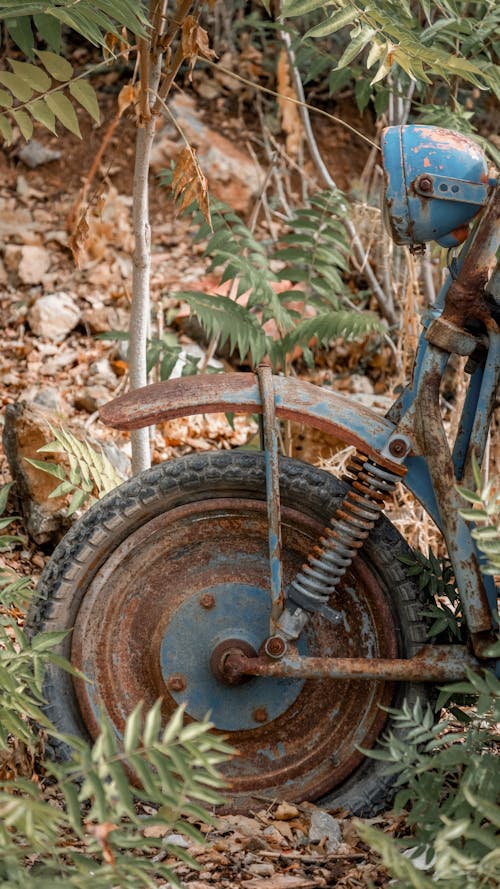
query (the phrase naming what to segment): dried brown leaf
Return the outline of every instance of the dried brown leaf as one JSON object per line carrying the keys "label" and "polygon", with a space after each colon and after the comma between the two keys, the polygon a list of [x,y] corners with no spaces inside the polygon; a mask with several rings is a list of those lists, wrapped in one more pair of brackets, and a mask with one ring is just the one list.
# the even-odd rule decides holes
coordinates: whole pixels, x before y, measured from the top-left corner
{"label": "dried brown leaf", "polygon": [[181,38],[184,57],[189,60],[191,72],[195,64],[198,56],[209,59],[213,59],[217,58],[216,53],[210,48],[208,35],[206,31],[199,25],[197,19],[193,16],[189,15],[183,20]]}
{"label": "dried brown leaf", "polygon": [[194,149],[185,146],[179,153],[174,170],[172,184],[175,201],[180,201],[180,212],[186,209],[192,202],[196,201],[207,223],[211,226],[207,180],[200,167]]}
{"label": "dried brown leaf", "polygon": [[118,98],[118,112],[120,117],[122,116],[126,109],[136,101],[136,89],[132,83],[125,85],[120,91]]}
{"label": "dried brown leaf", "polygon": [[80,267],[83,256],[86,255],[86,249],[89,237],[90,229],[88,219],[89,208],[87,205],[81,212],[69,238],[68,244],[71,250],[76,267]]}
{"label": "dried brown leaf", "polygon": [[109,834],[113,831],[119,829],[116,824],[109,822],[104,822],[101,824],[96,824],[86,823],[87,832],[95,838],[101,848],[103,856],[105,862],[113,866],[115,863],[115,857],[112,849],[108,841]]}
{"label": "dried brown leaf", "polygon": [[287,154],[293,158],[297,157],[300,146],[302,131],[302,126],[297,104],[287,99],[298,99],[290,77],[290,71],[288,57],[285,50],[282,50],[278,61],[277,74],[277,82],[278,104],[282,129],[286,134],[286,146]]}

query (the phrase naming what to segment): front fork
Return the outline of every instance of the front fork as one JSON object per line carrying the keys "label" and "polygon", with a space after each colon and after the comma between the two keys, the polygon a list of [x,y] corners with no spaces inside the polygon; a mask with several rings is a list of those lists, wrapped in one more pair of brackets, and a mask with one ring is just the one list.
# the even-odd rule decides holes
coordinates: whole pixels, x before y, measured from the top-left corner
{"label": "front fork", "polygon": [[[451,560],[462,595],[464,611],[470,633],[474,654],[483,658],[491,640],[492,610],[475,550],[466,526],[458,513],[458,499],[453,464],[442,421],[439,402],[439,383],[445,363],[444,355],[431,347],[427,354],[419,388],[410,413],[390,436],[378,455],[365,456],[358,449],[348,462],[349,489],[317,544],[311,551],[301,569],[284,592],[280,560],[281,550],[277,421],[274,410],[273,376],[269,367],[263,366],[258,369],[259,386],[263,405],[262,418],[266,465],[272,605],[270,623],[270,636],[263,645],[264,654],[273,659],[283,658],[289,642],[298,639],[312,612],[318,612],[333,624],[342,622],[342,614],[329,607],[330,597],[364,543],[382,512],[385,500],[406,473],[404,462],[413,446],[427,454],[430,474],[435,488],[439,493],[439,510]],[[427,666],[425,678],[440,680],[444,675],[432,661],[434,648],[426,653]],[[331,676],[334,669],[341,670],[343,666],[330,663],[322,668]],[[453,664],[449,659],[447,679],[456,672],[459,659]],[[300,657],[302,670],[315,670]],[[297,662],[282,669],[294,671],[300,670]],[[399,678],[398,667],[394,664],[394,678]],[[407,661],[402,674],[406,675],[410,665]],[[248,663],[246,672],[257,667]],[[424,669],[420,660],[418,669]],[[379,672],[385,668],[380,663]]]}
{"label": "front fork", "polygon": [[357,450],[350,460],[347,470],[351,476],[349,489],[319,541],[309,554],[306,561],[285,592],[282,578],[278,444],[278,436],[272,372],[268,364],[262,364],[257,371],[262,402],[262,441],[265,453],[269,539],[271,598],[270,637],[264,644],[264,652],[275,659],[285,653],[287,642],[298,639],[312,612],[320,613],[333,624],[342,622],[343,616],[328,605],[328,601],[381,514],[386,497],[392,492],[406,471],[402,464],[411,447],[409,437],[396,434],[391,435],[379,458],[367,457]]}

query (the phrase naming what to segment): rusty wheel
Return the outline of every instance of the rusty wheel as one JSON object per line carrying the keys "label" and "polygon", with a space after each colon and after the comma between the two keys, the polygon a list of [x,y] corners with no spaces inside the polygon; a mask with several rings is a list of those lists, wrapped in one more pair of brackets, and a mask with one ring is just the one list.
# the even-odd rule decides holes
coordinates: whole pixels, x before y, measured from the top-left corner
{"label": "rusty wheel", "polygon": [[[98,701],[102,703],[119,737],[127,715],[141,699],[149,706],[161,695],[165,721],[182,701],[189,719],[202,718],[209,710],[215,727],[226,735],[241,754],[226,765],[233,807],[243,808],[259,797],[302,799],[328,798],[359,813],[374,810],[386,800],[387,780],[379,775],[379,763],[364,758],[358,748],[372,746],[386,725],[386,708],[417,692],[406,685],[381,682],[252,678],[233,686],[217,671],[225,652],[235,648],[256,653],[269,632],[269,594],[264,464],[260,455],[223,453],[186,458],[162,465],[125,484],[84,515],[58,547],[40,582],[41,599],[29,618],[32,628],[43,630],[75,628],[60,650],[93,681],[85,684],[52,667],[45,684],[49,715],[59,729],[92,739],[99,732]],[[423,635],[414,586],[405,578],[396,554],[405,546],[394,528],[383,518],[372,539],[346,575],[331,604],[345,615],[343,624],[334,626],[315,614],[299,642],[300,651],[311,656],[410,656]],[[305,464],[283,459],[281,484],[285,582],[291,580],[345,491],[343,483]]]}

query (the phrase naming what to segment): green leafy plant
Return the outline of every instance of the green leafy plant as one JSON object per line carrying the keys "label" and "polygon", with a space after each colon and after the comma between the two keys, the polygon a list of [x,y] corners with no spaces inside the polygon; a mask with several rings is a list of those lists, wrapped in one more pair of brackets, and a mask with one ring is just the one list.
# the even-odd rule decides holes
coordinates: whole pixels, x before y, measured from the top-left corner
{"label": "green leafy plant", "polygon": [[[195,869],[199,866],[171,835],[181,833],[201,844],[204,840],[196,825],[214,823],[209,809],[220,803],[223,782],[217,767],[233,752],[218,735],[213,734],[208,720],[185,725],[183,709],[179,708],[166,726],[162,723],[161,700],[145,713],[140,703],[127,717],[122,738],[117,738],[103,713],[100,720],[101,732],[92,745],[56,732],[43,709],[43,679],[47,662],[69,670],[83,681],[84,677],[52,650],[65,634],[51,631],[29,639],[17,622],[18,612],[11,605],[23,603],[10,582],[0,595],[0,885],[37,889],[72,887],[83,889],[91,881],[95,889],[144,886],[157,887],[159,878],[180,889],[181,885],[170,863],[174,857],[183,860]],[[48,746],[64,746],[67,761],[38,763],[43,780],[36,782],[21,773],[11,777],[16,768],[16,753],[21,746],[39,756],[44,737]],[[1,534],[0,546],[5,549],[23,540],[18,534]],[[0,509],[3,514],[12,484],[0,488]],[[2,532],[16,517],[7,517],[1,521]],[[140,779],[141,789],[132,785],[132,774]]]}
{"label": "green leafy plant", "polygon": [[422,616],[430,621],[427,633],[430,638],[444,643],[461,641],[466,642],[466,626],[464,622],[460,598],[451,564],[447,557],[439,558],[430,550],[427,558],[422,552],[414,551],[411,556],[399,558],[407,567],[406,572],[409,577],[413,577],[418,584],[420,590],[425,591],[428,597],[429,604],[422,612]]}
{"label": "green leafy plant", "polygon": [[[261,244],[236,213],[221,202],[213,202],[211,227],[203,215],[191,205],[188,209],[197,228],[194,238],[196,242],[207,240],[204,255],[210,259],[209,271],[218,271],[221,284],[230,284],[230,295],[185,290],[176,295],[188,304],[209,337],[218,337],[220,346],[228,342],[230,351],[255,366],[267,353],[275,367],[287,367],[295,348],[299,347],[311,359],[310,343],[314,339],[318,346],[327,345],[332,338],[358,339],[383,330],[381,322],[372,313],[360,313],[346,307],[347,289],[342,276],[348,269],[347,261],[348,247],[345,229],[340,220],[344,198],[340,191],[324,191],[313,196],[307,206],[297,210],[289,223],[289,230],[277,247]],[[266,333],[264,326],[269,321],[273,322],[275,334]],[[163,184],[171,183],[171,174],[168,170],[162,177]],[[310,317],[313,308],[316,315]]]}
{"label": "green leafy plant", "polygon": [[[452,889],[459,885],[471,889],[494,889],[500,882],[500,773],[498,767],[500,704],[500,679],[490,670],[476,673],[467,668],[465,680],[443,686],[436,704],[437,710],[445,706],[464,727],[450,733],[448,720],[434,725],[434,714],[430,708],[423,714],[418,704],[413,709],[407,704],[393,716],[406,730],[404,744],[392,734],[385,739],[381,748],[368,754],[387,762],[387,770],[396,776],[396,783],[400,788],[395,801],[396,810],[407,809],[407,821],[413,832],[411,838],[396,840],[367,825],[358,825],[360,835],[380,853],[400,889],[430,889],[435,886]],[[498,495],[498,479],[484,484],[477,462],[472,461],[476,491],[460,488],[462,494],[474,507],[461,510],[461,515],[475,524],[473,531],[479,548],[488,559],[484,569],[490,573],[498,573],[500,566],[500,499]],[[421,559],[416,572],[439,593],[440,585],[435,557],[425,566]],[[424,873],[411,860],[418,854],[425,856],[427,865]],[[494,659],[500,657],[500,642],[490,646],[489,656]],[[445,590],[452,578],[446,575],[440,578]],[[405,847],[411,847],[411,855],[402,854]],[[465,696],[469,706],[462,705]]]}
{"label": "green leafy plant", "polygon": [[[392,734],[385,741],[382,748],[369,754],[387,762],[387,771],[396,775],[396,783],[400,788],[393,806],[397,812],[407,807],[407,821],[413,832],[412,837],[396,840],[367,825],[358,824],[357,828],[363,839],[380,852],[386,865],[396,879],[395,888],[429,889],[433,886],[454,889],[460,884],[470,889],[494,889],[500,876],[500,852],[498,831],[500,824],[500,776],[495,748],[498,743],[496,724],[500,716],[500,681],[489,671],[481,676],[468,671],[468,680],[445,687],[440,703],[459,694],[474,695],[477,699],[474,718],[463,712],[467,727],[459,732],[447,733],[448,721],[434,725],[434,714],[430,707],[424,714],[417,703],[413,709],[407,705],[392,715],[406,732],[404,743]],[[413,864],[412,857],[425,856],[428,868],[424,873]],[[404,848],[412,850],[407,857],[402,854]]]}
{"label": "green leafy plant", "polygon": [[[196,825],[214,823],[207,808],[220,803],[223,783],[217,767],[232,752],[219,737],[213,734],[208,720],[184,726],[182,709],[178,710],[166,727],[162,728],[159,702],[144,714],[138,705],[126,721],[122,746],[103,717],[100,734],[92,746],[64,738],[74,746],[71,758],[63,764],[46,763],[47,775],[55,781],[61,805],[54,807],[44,793],[42,785],[20,778],[0,783],[0,879],[12,886],[40,888],[50,885],[57,887],[84,887],[91,880],[96,889],[145,886],[156,887],[160,878],[181,889],[181,884],[167,858],[178,857],[196,869],[198,864],[175,840],[174,834],[181,833],[199,843],[205,842]],[[140,777],[142,789],[133,788],[129,779],[132,770]]]}
{"label": "green leafy plant", "polygon": [[496,477],[487,482],[483,481],[477,460],[473,458],[472,466],[476,490],[472,491],[461,486],[458,490],[462,495],[472,506],[467,509],[460,510],[461,516],[474,524],[472,535],[485,559],[482,569],[484,573],[494,575],[500,573],[500,480]]}
{"label": "green leafy plant", "polygon": [[[0,568],[0,622],[10,617],[13,610],[24,609],[31,596],[33,582],[29,576],[18,576],[16,572],[3,565]],[[25,543],[25,538],[18,533],[13,533],[9,530],[9,526],[20,521],[20,517],[16,515],[4,515],[7,507],[9,495],[14,486],[14,482],[10,482],[3,485],[0,489],[0,553],[10,550],[17,545]]]}
{"label": "green leafy plant", "polygon": [[[180,359],[182,365],[180,376],[190,376],[197,373],[200,358],[190,354],[180,345],[177,336],[173,331],[167,330],[161,336],[148,338],[146,355],[148,375],[156,368],[159,381],[168,380]],[[99,339],[115,341],[122,341],[129,342],[130,334],[125,331],[112,330],[98,335]],[[206,368],[209,373],[214,369],[209,363]]]}
{"label": "green leafy plant", "polygon": [[79,441],[69,430],[51,428],[55,440],[38,449],[38,453],[59,453],[64,455],[69,464],[68,471],[62,464],[27,458],[28,462],[36,468],[61,481],[50,494],[51,498],[72,494],[67,514],[72,515],[85,504],[89,505],[110,491],[124,480],[102,450],[98,451],[86,441]]}
{"label": "green leafy plant", "polygon": [[134,34],[143,34],[146,22],[141,5],[129,0],[78,0],[78,4],[71,0],[30,0],[23,2],[12,0],[0,0],[0,20],[5,22],[6,29],[13,40],[28,57],[33,58],[36,33],[56,52],[60,52],[62,40],[62,27],[66,26],[80,34],[86,40],[95,45],[108,46],[107,34],[123,39],[122,27],[126,27]]}
{"label": "green leafy plant", "polygon": [[[447,82],[458,77],[480,88],[487,88],[499,92],[500,78],[498,69],[487,52],[492,49],[491,44],[473,44],[467,38],[473,34],[472,22],[463,28],[462,22],[468,6],[469,15],[483,11],[488,18],[488,33],[492,38],[496,22],[494,4],[487,2],[470,4],[456,0],[444,0],[435,13],[429,0],[420,0],[417,11],[409,0],[375,0],[369,3],[346,0],[284,0],[283,11],[284,18],[294,18],[320,9],[325,12],[325,18],[309,30],[307,36],[320,38],[331,35],[344,28],[351,28],[347,44],[336,65],[337,70],[347,67],[366,50],[365,62],[367,69],[373,69],[372,84],[381,81],[397,68],[401,69],[411,78],[422,83],[430,83],[430,74],[437,75]],[[450,43],[453,37],[455,41],[451,50]]]}
{"label": "green leafy plant", "polygon": [[[57,121],[74,134],[81,137],[79,124],[72,100],[83,107],[98,124],[100,116],[97,96],[89,80],[89,71],[76,75],[71,64],[61,53],[61,29],[63,25],[70,27],[91,43],[108,47],[112,44],[106,34],[122,39],[121,27],[130,28],[134,34],[144,33],[145,20],[140,8],[130,0],[121,0],[111,3],[107,0],[79,0],[78,4],[65,0],[55,0],[22,4],[3,1],[0,5],[0,20],[4,20],[7,31],[30,61],[22,61],[12,58],[7,59],[11,70],[0,71],[0,134],[8,145],[13,140],[13,125],[17,126],[26,140],[32,138],[34,122],[38,122],[55,134]],[[50,49],[40,49],[35,42],[35,33],[48,45]]]}

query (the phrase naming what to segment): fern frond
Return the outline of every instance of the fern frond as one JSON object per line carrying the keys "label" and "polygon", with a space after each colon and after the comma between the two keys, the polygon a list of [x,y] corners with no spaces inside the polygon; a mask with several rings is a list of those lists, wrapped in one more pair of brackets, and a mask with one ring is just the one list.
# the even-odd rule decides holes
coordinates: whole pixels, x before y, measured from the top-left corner
{"label": "fern frond", "polygon": [[341,219],[345,214],[345,199],[342,192],[329,190],[315,194],[306,206],[296,210],[290,222],[290,232],[283,237],[280,247],[276,250],[273,258],[285,264],[278,276],[281,280],[288,280],[302,285],[299,290],[310,305],[315,305],[319,310],[328,306],[335,309],[340,306],[342,297],[347,291],[342,275],[349,270],[348,260],[349,246],[345,226]]}
{"label": "fern frond", "polygon": [[309,344],[312,339],[316,338],[318,345],[327,347],[332,339],[341,338],[350,341],[363,338],[372,333],[383,332],[384,327],[377,317],[368,313],[360,313],[341,310],[333,312],[326,313],[300,321],[296,326],[293,332],[287,335],[286,347],[289,352],[293,347]]}
{"label": "fern frond", "polygon": [[86,441],[81,441],[69,431],[62,428],[58,429],[50,428],[55,440],[38,449],[38,453],[60,453],[65,455],[69,464],[68,472],[60,464],[47,462],[30,458],[26,458],[31,465],[61,480],[60,484],[48,495],[53,498],[73,493],[68,509],[68,517],[79,509],[88,501],[93,502],[106,494],[122,483],[123,479],[106,455],[103,450],[97,450]]}
{"label": "fern frond", "polygon": [[193,313],[197,316],[208,337],[219,335],[221,346],[227,341],[232,354],[237,350],[243,362],[249,353],[252,365],[257,365],[266,353],[269,345],[269,339],[264,332],[257,318],[244,307],[227,297],[216,294],[208,294],[196,291],[179,293],[178,296],[189,304]]}

